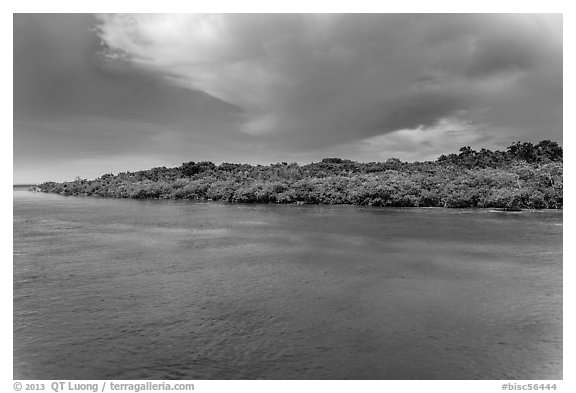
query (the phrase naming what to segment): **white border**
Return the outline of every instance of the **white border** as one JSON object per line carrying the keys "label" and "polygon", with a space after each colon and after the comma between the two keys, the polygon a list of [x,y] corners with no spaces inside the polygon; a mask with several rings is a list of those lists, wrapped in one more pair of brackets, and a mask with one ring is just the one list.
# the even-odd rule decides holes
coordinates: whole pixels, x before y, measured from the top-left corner
{"label": "white border", "polygon": [[[160,2],[147,2],[104,0],[96,2],[27,0],[3,2],[2,27],[3,49],[12,51],[12,13],[47,12],[73,13],[78,12],[314,12],[419,12],[423,13],[454,12],[483,12],[564,13],[564,126],[568,132],[564,133],[565,168],[564,259],[564,381],[556,381],[560,392],[576,391],[575,379],[570,371],[574,369],[574,341],[570,333],[575,331],[573,304],[574,294],[572,283],[574,276],[573,265],[576,261],[571,243],[575,239],[573,230],[574,214],[573,154],[574,138],[571,131],[575,129],[571,115],[572,90],[574,79],[570,70],[576,69],[573,58],[572,37],[576,37],[574,30],[574,16],[568,1],[506,1],[486,0],[479,2],[443,1],[378,2],[374,1],[349,1],[345,2],[297,0],[283,2],[216,0],[208,2],[164,0]],[[503,383],[509,382],[519,384],[523,381],[196,381],[196,391],[244,391],[248,392],[293,391],[328,390],[338,392],[348,392],[355,389],[368,392],[392,392],[428,390],[447,392],[499,392]],[[13,392],[12,369],[12,201],[11,193],[5,192],[2,196],[2,229],[1,298],[3,321],[1,327],[2,343],[0,391]],[[12,119],[12,63],[6,55],[2,63],[3,91],[2,107],[4,124],[1,143],[3,166],[3,179],[6,187],[11,186],[13,178],[12,123],[8,124],[8,119]],[[538,381],[524,381],[526,383],[535,383]],[[554,381],[541,381],[546,384]]]}

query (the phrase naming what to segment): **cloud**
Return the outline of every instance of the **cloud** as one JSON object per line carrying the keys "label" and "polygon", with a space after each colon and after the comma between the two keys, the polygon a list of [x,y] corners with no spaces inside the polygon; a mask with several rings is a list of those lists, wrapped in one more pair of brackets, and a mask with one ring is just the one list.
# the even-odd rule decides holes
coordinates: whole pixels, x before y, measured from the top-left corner
{"label": "cloud", "polygon": [[106,46],[110,57],[120,57],[139,68],[163,77],[172,84],[201,91],[242,108],[245,116],[238,130],[267,142],[298,148],[314,148],[357,140],[407,129],[430,127],[459,113],[469,112],[477,123],[505,130],[528,127],[527,134],[537,134],[544,120],[556,138],[561,137],[561,106],[562,62],[561,15],[419,15],[415,14],[325,15],[256,15],[236,14],[214,15],[183,14],[171,15],[98,15],[98,34]]}
{"label": "cloud", "polygon": [[496,148],[492,143],[488,142],[493,136],[491,130],[483,129],[480,125],[456,118],[446,118],[440,120],[434,125],[430,127],[419,127],[415,129],[404,129],[391,133],[368,138],[357,143],[356,147],[360,154],[366,157],[371,157],[375,160],[385,160],[391,157],[396,157],[408,161],[414,161],[435,160],[439,156],[438,152],[449,153],[457,153],[460,147],[470,145],[475,147]]}
{"label": "cloud", "polygon": [[14,24],[15,35],[14,50],[14,114],[16,119],[47,118],[57,119],[99,116],[116,119],[129,119],[160,124],[175,122],[190,126],[209,124],[226,119],[230,121],[242,112],[239,108],[219,100],[201,91],[183,87],[167,85],[162,77],[136,69],[121,59],[113,59],[103,56],[104,48],[95,32],[95,18],[90,15],[33,14],[29,15],[15,15]]}

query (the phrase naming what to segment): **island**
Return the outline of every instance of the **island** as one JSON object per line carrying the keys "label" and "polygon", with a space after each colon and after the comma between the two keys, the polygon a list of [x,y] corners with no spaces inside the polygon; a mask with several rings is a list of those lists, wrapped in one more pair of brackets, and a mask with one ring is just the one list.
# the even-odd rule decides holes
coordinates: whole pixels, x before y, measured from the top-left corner
{"label": "island", "polygon": [[545,140],[535,144],[528,142],[515,142],[504,151],[484,149],[477,151],[467,146],[452,154],[442,155],[435,161],[415,162],[404,162],[394,157],[383,162],[356,162],[348,159],[330,158],[305,165],[284,162],[267,165],[257,165],[224,163],[217,165],[208,161],[184,163],[176,168],[161,167],[135,172],[109,173],[92,180],[78,178],[69,182],[46,182],[38,185],[34,190],[69,196],[79,196],[144,199],[175,199],[248,203],[310,204],[344,204],[397,207],[494,208],[506,210],[535,209],[563,209],[563,148],[556,142]]}

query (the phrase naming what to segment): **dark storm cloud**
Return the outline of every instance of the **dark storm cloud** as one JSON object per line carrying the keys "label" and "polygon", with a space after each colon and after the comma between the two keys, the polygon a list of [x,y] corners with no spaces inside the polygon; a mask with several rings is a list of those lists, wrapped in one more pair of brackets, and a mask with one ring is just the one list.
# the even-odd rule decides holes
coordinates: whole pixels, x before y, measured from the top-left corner
{"label": "dark storm cloud", "polygon": [[14,105],[15,118],[78,116],[110,116],[118,118],[134,118],[140,120],[164,122],[168,120],[210,119],[214,115],[223,116],[240,112],[239,108],[220,101],[202,92],[169,85],[164,79],[136,70],[124,62],[105,59],[102,55],[104,48],[94,29],[94,18],[90,15],[27,15],[14,16]]}
{"label": "dark storm cloud", "polygon": [[[240,109],[228,103],[223,102],[203,92],[171,85],[161,77],[147,74],[121,61],[106,59],[101,55],[104,48],[94,30],[94,18],[89,15],[15,15],[14,20],[14,118],[23,129],[22,134],[36,133],[42,139],[66,137],[69,141],[75,139],[79,145],[88,143],[97,150],[116,149],[118,142],[124,146],[145,144],[150,133],[144,129],[140,135],[131,127],[120,127],[115,130],[115,135],[107,135],[107,126],[101,119],[112,119],[120,124],[132,121],[141,124],[176,124],[195,128],[195,133],[215,129],[213,123],[225,124],[241,113]],[[32,122],[58,122],[60,127],[24,127]],[[19,147],[21,133],[17,131],[15,145]]]}

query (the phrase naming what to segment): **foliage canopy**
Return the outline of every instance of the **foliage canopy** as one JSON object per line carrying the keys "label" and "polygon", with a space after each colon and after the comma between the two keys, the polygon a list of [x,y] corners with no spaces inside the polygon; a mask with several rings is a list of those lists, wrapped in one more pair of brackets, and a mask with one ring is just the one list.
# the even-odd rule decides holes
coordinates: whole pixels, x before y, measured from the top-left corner
{"label": "foliage canopy", "polygon": [[436,161],[407,163],[394,158],[381,162],[361,163],[339,158],[326,158],[319,162],[303,165],[283,162],[266,166],[228,163],[217,165],[211,162],[187,162],[175,168],[160,167],[142,171],[103,175],[95,180],[78,179],[64,183],[47,182],[37,186],[41,191],[68,195],[144,199],[187,199],[250,203],[354,204],[359,205],[407,207],[447,207],[454,208],[487,207],[514,209],[563,208],[563,149],[555,142],[544,140],[535,145],[528,142],[517,142],[509,146],[506,151],[474,150],[467,146],[461,148],[458,154],[441,155]]}

